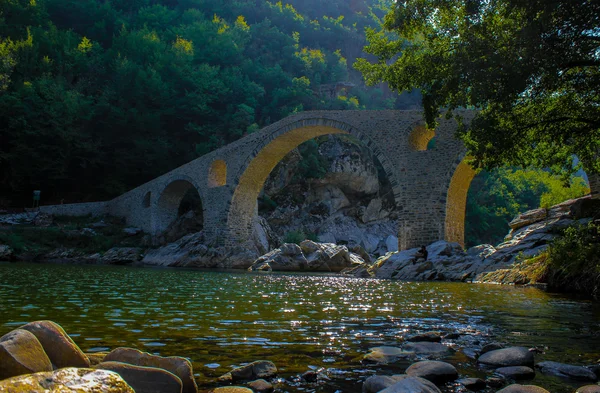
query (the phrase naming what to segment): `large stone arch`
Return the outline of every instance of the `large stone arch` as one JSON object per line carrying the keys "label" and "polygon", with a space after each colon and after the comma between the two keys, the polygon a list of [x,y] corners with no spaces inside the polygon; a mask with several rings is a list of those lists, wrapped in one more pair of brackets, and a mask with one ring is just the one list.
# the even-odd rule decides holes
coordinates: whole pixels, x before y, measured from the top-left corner
{"label": "large stone arch", "polygon": [[[156,202],[154,220],[154,234],[162,233],[166,229],[177,219],[182,200],[188,191],[195,190],[201,202],[204,200],[200,189],[191,178],[183,177],[172,179],[167,182]],[[205,204],[202,202],[203,209],[205,209]]]}
{"label": "large stone arch", "polygon": [[392,184],[395,184],[393,167],[369,137],[359,130],[344,122],[337,120],[322,118],[300,120],[287,125],[272,132],[266,140],[258,145],[250,156],[246,164],[241,169],[236,178],[235,184],[227,219],[228,232],[230,236],[242,242],[248,239],[252,233],[252,221],[256,214],[257,199],[262,188],[270,173],[281,160],[292,150],[308,140],[324,135],[337,134],[348,134],[355,137],[371,150],[374,156],[379,160]]}

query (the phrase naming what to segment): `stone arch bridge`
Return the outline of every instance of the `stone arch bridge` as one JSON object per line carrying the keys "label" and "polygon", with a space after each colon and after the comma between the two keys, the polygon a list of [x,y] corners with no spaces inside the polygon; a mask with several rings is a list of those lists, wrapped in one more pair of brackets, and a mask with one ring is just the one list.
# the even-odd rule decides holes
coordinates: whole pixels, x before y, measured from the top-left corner
{"label": "stone arch bridge", "polygon": [[[196,188],[202,201],[205,233],[208,240],[226,246],[241,245],[251,238],[253,217],[257,214],[257,199],[271,171],[284,156],[303,142],[325,134],[350,134],[366,145],[383,166],[392,187],[399,218],[397,234],[401,250],[442,239],[464,243],[464,221],[467,192],[475,172],[464,163],[465,147],[455,136],[457,125],[454,120],[441,120],[436,130],[425,129],[422,111],[310,111],[293,115],[171,171],[108,202],[107,209],[110,214],[127,218],[127,222],[155,235],[166,229],[177,217],[180,202],[190,188]],[[467,123],[473,116],[473,112],[464,111],[462,115]],[[435,148],[427,150],[428,142],[435,136]]]}

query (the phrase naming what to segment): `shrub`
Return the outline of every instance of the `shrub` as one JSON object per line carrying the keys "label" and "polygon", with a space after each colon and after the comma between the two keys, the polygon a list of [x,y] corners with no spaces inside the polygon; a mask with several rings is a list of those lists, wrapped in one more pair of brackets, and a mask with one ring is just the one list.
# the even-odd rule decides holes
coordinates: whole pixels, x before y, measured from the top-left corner
{"label": "shrub", "polygon": [[286,233],[283,239],[284,243],[292,243],[299,244],[307,238],[305,234],[302,230],[294,230],[296,231],[291,231]]}
{"label": "shrub", "polygon": [[600,225],[590,223],[586,225],[578,225],[567,228],[562,237],[557,238],[548,249],[548,284],[551,289],[572,292],[577,292],[589,294],[596,299],[600,296]]}

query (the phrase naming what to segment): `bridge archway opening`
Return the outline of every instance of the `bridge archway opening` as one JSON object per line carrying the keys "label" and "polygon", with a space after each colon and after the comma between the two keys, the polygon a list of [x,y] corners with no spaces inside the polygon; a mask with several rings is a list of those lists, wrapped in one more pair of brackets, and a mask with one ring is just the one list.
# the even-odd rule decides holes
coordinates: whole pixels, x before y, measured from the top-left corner
{"label": "bridge archway opening", "polygon": [[463,159],[457,166],[450,181],[447,193],[445,215],[445,240],[458,243],[464,247],[465,245],[465,223],[467,196],[472,181],[477,172]]}
{"label": "bridge archway opening", "polygon": [[409,145],[413,151],[424,151],[432,149],[435,145],[434,139],[436,135],[434,130],[428,128],[422,125],[415,126],[409,135]]}
{"label": "bridge archway opening", "polygon": [[[252,220],[257,213],[257,200],[268,177],[279,162],[289,153],[303,143],[324,135],[347,135],[351,136],[371,150],[371,153],[375,153],[367,141],[351,132],[343,125],[338,126],[315,125],[305,125],[282,133],[257,152],[241,174],[233,196],[228,218],[228,225],[230,233],[237,239],[248,239],[252,233]],[[388,167],[382,162],[383,171],[387,174],[391,173]]]}
{"label": "bridge archway opening", "polygon": [[157,206],[157,233],[162,233],[173,227],[176,220],[183,217],[187,221],[184,226],[190,233],[200,231],[203,227],[203,210],[202,201],[197,189],[192,183],[186,180],[175,180],[166,187],[161,194]]}
{"label": "bridge archway opening", "polygon": [[[590,191],[590,187],[594,189],[588,175],[583,170],[575,174],[568,191],[554,187],[565,187],[560,179],[550,180],[551,174],[540,170],[545,176],[537,175],[533,173],[526,174],[531,170],[523,169],[523,179],[519,174],[516,181],[511,179],[512,174],[516,174],[522,170],[504,172],[504,170],[488,172],[486,171],[476,172],[466,163],[467,159],[463,159],[457,166],[452,177],[448,191],[446,206],[445,236],[446,240],[460,243],[464,247],[470,247],[479,244],[499,244],[508,231],[507,222],[514,218],[515,214],[540,207],[544,202],[543,194],[547,192],[554,196],[547,200],[549,206],[562,202],[567,199],[577,198],[583,196]],[[477,209],[476,206],[492,207],[497,210],[506,212],[505,215],[493,215]],[[506,194],[486,191],[495,184],[499,184],[499,189],[505,189]],[[512,189],[519,184],[529,184],[530,188],[522,189]],[[521,208],[511,211],[512,204],[517,204]],[[532,176],[537,179],[537,183],[531,183]],[[478,196],[486,199],[478,201]],[[508,194],[515,195],[512,200]],[[468,205],[472,208],[467,213]],[[522,179],[523,183],[519,183],[518,179]]]}

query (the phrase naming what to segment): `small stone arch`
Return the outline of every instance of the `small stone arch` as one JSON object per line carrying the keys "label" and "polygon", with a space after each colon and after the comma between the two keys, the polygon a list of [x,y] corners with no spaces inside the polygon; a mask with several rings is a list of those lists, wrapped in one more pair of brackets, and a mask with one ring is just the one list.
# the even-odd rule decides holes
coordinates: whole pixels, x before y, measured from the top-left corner
{"label": "small stone arch", "polygon": [[208,176],[208,187],[211,188],[219,187],[223,186],[227,184],[227,166],[226,161],[219,159],[213,161],[209,169]]}
{"label": "small stone arch", "polygon": [[463,248],[465,245],[465,219],[467,196],[471,182],[476,175],[476,171],[467,163],[467,159],[462,159],[456,167],[450,180],[446,198],[444,236],[446,241],[459,243]]}
{"label": "small stone arch", "polygon": [[428,149],[428,145],[431,140],[435,137],[435,131],[426,127],[423,125],[418,125],[413,128],[409,135],[409,145],[413,151],[424,151]]}
{"label": "small stone arch", "polygon": [[202,207],[201,196],[196,186],[191,181],[180,179],[171,182],[164,188],[158,200],[156,207],[156,216],[155,233],[160,233],[164,231],[182,214],[182,202],[186,196],[192,194],[196,195]]}
{"label": "small stone arch", "polygon": [[237,185],[233,194],[228,215],[227,223],[230,235],[239,240],[248,239],[251,233],[252,219],[256,213],[257,199],[261,190],[270,173],[281,160],[291,151],[302,143],[319,136],[331,134],[350,134],[366,145],[374,154],[380,162],[388,176],[394,173],[390,165],[372,142],[359,131],[344,123],[338,121],[326,119],[307,119],[288,125],[274,132],[269,139],[270,142],[255,149],[247,164],[241,170],[237,178]]}

